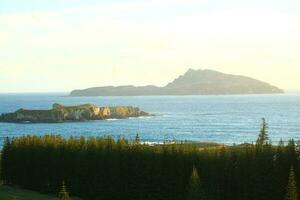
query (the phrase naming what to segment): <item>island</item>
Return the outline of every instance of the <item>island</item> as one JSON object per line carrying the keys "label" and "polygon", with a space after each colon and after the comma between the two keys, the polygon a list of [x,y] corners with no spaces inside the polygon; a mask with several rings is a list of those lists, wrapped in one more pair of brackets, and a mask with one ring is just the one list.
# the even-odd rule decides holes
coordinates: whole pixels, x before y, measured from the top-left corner
{"label": "island", "polygon": [[116,87],[112,86],[98,87],[89,88],[80,90],[73,90],[69,96],[138,96],[161,95],[226,95],[249,94],[272,94],[285,93],[282,89],[262,81],[254,79],[249,77],[237,75],[225,74],[217,71],[209,70],[197,70],[189,69],[185,74],[180,76],[170,83],[163,87],[159,87],[151,85],[147,86],[140,86],[138,87],[129,85],[127,86],[120,86]]}
{"label": "island", "polygon": [[51,110],[32,110],[20,109],[15,112],[2,114],[0,116],[0,122],[5,122],[22,123],[26,122],[31,123],[58,123],[65,122],[82,121],[93,120],[116,119],[122,119],[131,117],[150,116],[150,114],[146,112],[142,111],[137,107],[127,106],[103,107],[99,107],[93,104],[86,104],[74,106],[65,106],[60,104],[54,103]]}

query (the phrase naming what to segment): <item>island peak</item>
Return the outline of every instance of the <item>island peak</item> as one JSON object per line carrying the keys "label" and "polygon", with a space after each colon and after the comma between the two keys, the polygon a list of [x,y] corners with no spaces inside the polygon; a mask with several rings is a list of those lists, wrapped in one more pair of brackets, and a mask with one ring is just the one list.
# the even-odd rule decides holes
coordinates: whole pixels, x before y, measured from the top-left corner
{"label": "island peak", "polygon": [[275,86],[269,84],[265,82],[248,77],[240,75],[225,74],[225,73],[207,69],[203,69],[196,70],[190,68],[187,72],[180,76],[170,83],[163,87],[159,87],[151,85],[145,86],[136,87],[131,85],[114,87],[99,87],[89,88],[81,90],[73,90],[70,94],[70,96],[136,96],[159,95],[225,95],[248,94],[271,94],[284,93],[283,90]]}

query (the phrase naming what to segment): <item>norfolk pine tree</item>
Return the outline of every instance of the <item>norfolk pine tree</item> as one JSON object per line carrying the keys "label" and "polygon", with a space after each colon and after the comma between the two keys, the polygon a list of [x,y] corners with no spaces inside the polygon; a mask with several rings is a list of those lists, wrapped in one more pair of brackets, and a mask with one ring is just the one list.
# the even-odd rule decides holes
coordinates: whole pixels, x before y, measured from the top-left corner
{"label": "norfolk pine tree", "polygon": [[291,167],[288,180],[287,192],[286,195],[285,200],[298,200],[297,185],[294,171],[293,167]]}
{"label": "norfolk pine tree", "polygon": [[59,200],[70,200],[69,194],[68,193],[66,189],[65,183],[63,180],[61,191],[59,193]]}
{"label": "norfolk pine tree", "polygon": [[203,193],[199,176],[197,169],[196,169],[194,165],[193,168],[189,183],[188,187],[187,196],[187,200],[203,200]]}
{"label": "norfolk pine tree", "polygon": [[257,146],[262,146],[268,143],[269,138],[268,133],[268,125],[265,119],[266,118],[262,118],[262,122],[260,130],[260,133],[256,142]]}

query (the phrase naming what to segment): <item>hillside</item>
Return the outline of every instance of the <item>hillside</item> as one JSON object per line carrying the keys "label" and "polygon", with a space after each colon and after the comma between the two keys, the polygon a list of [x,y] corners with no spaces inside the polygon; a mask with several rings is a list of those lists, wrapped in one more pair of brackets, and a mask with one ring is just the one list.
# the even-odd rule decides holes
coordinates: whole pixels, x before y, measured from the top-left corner
{"label": "hillside", "polygon": [[268,94],[283,93],[283,90],[275,86],[273,86],[265,82],[248,77],[244,76],[227,74],[211,70],[197,70],[189,69],[185,74],[180,76],[170,83],[163,87],[152,86],[143,86],[139,87],[131,86],[123,86],[115,87],[111,86],[103,87],[97,87],[89,88],[81,90],[73,90],[70,94],[70,96],[136,96],[159,95],[219,95],[226,94],[230,95],[235,94]]}

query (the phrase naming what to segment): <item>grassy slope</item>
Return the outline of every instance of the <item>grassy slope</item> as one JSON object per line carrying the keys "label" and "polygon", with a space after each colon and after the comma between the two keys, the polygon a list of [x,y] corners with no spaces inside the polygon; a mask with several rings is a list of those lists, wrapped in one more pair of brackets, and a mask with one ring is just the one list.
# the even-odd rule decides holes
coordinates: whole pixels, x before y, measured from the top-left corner
{"label": "grassy slope", "polygon": [[[59,199],[55,196],[46,195],[40,194],[36,192],[30,191],[29,190],[17,189],[6,186],[0,186],[0,200],[57,200]],[[72,198],[72,200],[80,200],[77,198]]]}

